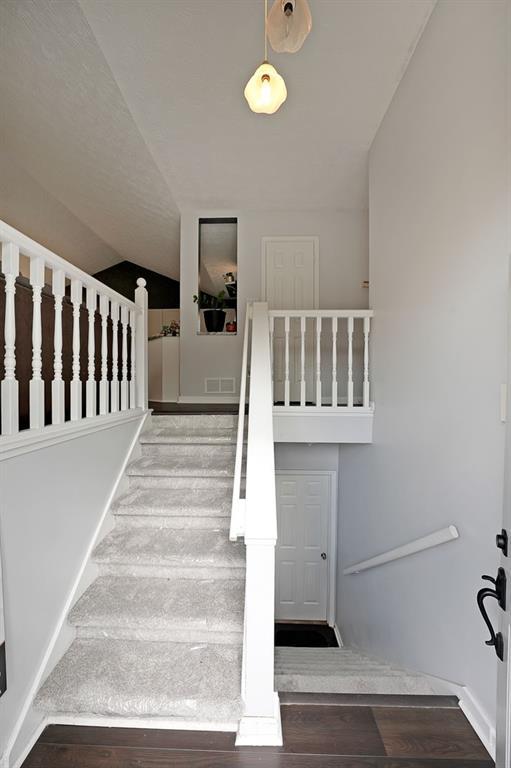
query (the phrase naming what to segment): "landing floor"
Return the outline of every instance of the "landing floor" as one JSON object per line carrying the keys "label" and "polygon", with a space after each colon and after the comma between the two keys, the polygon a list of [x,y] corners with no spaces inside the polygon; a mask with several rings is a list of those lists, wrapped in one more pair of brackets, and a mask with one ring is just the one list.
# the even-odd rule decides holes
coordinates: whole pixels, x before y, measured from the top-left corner
{"label": "landing floor", "polygon": [[62,726],[51,726],[46,729],[24,764],[24,768],[155,768],[490,768],[494,765],[460,710],[448,704],[441,708],[394,706],[298,705],[282,705],[284,744],[283,748],[234,748],[234,734],[178,731],[139,730]]}

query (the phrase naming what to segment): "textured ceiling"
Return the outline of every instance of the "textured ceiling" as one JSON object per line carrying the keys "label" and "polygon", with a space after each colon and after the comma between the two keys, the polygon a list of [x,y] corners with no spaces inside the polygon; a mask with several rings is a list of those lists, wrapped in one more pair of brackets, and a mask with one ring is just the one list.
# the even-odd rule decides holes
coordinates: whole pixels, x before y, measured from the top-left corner
{"label": "textured ceiling", "polygon": [[243,87],[263,56],[262,0],[0,0],[0,140],[2,150],[105,245],[104,267],[112,262],[112,253],[177,278],[179,268],[179,209],[186,207],[252,209],[358,209],[367,207],[367,154],[372,141],[436,0],[310,0],[314,29],[297,55],[269,55],[288,83],[288,100],[277,114],[270,117],[251,114],[243,97]]}

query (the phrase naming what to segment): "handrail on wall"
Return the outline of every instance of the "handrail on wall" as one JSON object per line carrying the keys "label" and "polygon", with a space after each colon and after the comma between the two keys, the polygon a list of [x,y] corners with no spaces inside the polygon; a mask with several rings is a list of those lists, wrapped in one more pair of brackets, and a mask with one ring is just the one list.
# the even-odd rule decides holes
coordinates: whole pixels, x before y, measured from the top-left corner
{"label": "handrail on wall", "polygon": [[426,536],[419,538],[399,547],[393,549],[369,559],[357,563],[343,570],[343,575],[357,574],[361,572],[408,556],[459,538],[459,534],[458,529],[453,524],[445,528],[440,529]]}

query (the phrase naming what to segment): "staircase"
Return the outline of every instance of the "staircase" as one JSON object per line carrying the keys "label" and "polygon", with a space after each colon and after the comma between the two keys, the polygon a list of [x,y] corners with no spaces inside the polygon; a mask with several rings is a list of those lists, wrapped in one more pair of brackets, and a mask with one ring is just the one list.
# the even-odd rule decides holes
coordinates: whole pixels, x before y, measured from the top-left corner
{"label": "staircase", "polygon": [[113,504],[114,527],[95,549],[92,559],[98,568],[98,577],[72,608],[68,620],[76,630],[76,639],[38,692],[36,707],[45,711],[51,722],[96,722],[98,717],[154,723],[208,729],[236,730],[241,713],[240,690],[245,568],[243,544],[230,543],[228,536],[235,455],[236,419],[233,415],[202,415],[153,416],[151,428],[140,437],[141,456],[127,467],[128,491]]}
{"label": "staircase", "polygon": [[275,652],[275,682],[277,690],[284,692],[361,694],[428,695],[435,693],[427,678],[419,674],[403,670],[348,648],[320,648],[276,647]]}

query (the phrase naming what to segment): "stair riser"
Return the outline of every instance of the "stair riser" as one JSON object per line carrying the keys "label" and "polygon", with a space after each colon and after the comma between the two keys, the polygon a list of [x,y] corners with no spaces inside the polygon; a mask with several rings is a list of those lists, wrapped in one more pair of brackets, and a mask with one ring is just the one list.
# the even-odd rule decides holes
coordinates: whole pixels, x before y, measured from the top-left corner
{"label": "stair riser", "polygon": [[230,525],[230,517],[208,516],[180,516],[176,515],[170,516],[156,515],[131,515],[125,514],[115,516],[116,524],[119,528],[145,527],[179,529],[212,530],[225,531],[229,529]]}
{"label": "stair riser", "polygon": [[336,693],[355,694],[359,693],[376,694],[390,694],[401,695],[416,694],[428,695],[432,693],[431,688],[422,681],[411,680],[407,681],[402,678],[391,678],[383,676],[371,675],[366,680],[356,676],[339,679],[325,677],[317,678],[307,676],[281,675],[275,675],[275,685],[278,691],[295,691],[303,693]]}
{"label": "stair riser", "polygon": [[180,489],[229,489],[232,493],[233,481],[233,477],[205,477],[195,476],[193,477],[173,476],[132,475],[128,477],[130,489],[146,489],[157,488]]}
{"label": "stair riser", "polygon": [[181,628],[167,628],[158,630],[146,629],[142,627],[130,628],[107,627],[103,625],[99,627],[76,627],[77,637],[81,639],[103,639],[134,640],[154,642],[202,643],[228,645],[241,645],[243,640],[242,627],[231,630],[211,630],[203,627]]}
{"label": "stair riser", "polygon": [[201,567],[197,565],[188,567],[184,566],[140,565],[124,564],[98,563],[101,575],[110,574],[117,576],[124,576],[162,578],[205,579],[228,579],[245,580],[245,567],[234,567],[211,566]]}
{"label": "stair riser", "polygon": [[189,458],[190,462],[199,466],[205,460],[212,458],[217,458],[223,460],[227,466],[235,461],[236,447],[232,445],[186,444],[175,444],[166,442],[164,443],[146,443],[141,446],[143,455],[159,458],[163,458],[167,460]]}
{"label": "stair riser", "polygon": [[150,422],[150,427],[157,429],[167,429],[176,428],[180,430],[185,430],[189,428],[196,430],[202,427],[209,429],[234,429],[237,425],[237,415],[231,414],[181,414],[179,415],[152,415]]}

